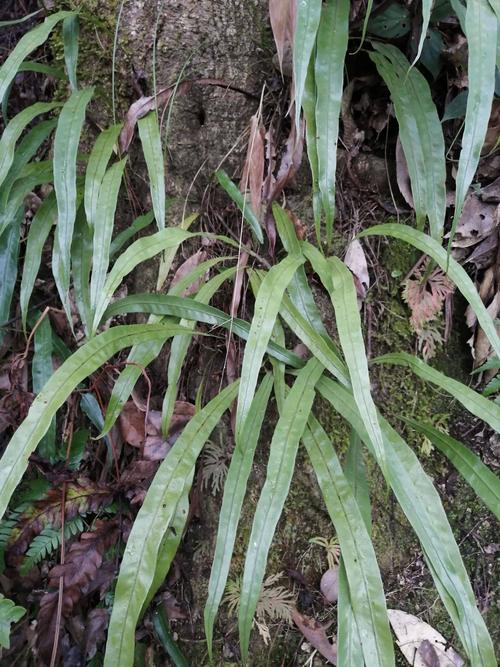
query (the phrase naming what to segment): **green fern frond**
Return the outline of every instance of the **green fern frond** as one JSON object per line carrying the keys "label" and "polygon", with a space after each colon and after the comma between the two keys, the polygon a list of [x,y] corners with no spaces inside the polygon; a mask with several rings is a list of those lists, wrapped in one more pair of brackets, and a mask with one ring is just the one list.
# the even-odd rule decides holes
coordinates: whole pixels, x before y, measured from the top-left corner
{"label": "green fern frond", "polygon": [[[61,541],[61,530],[53,528],[47,525],[41,533],[34,538],[30,545],[20,568],[20,574],[24,576],[41,561],[59,548]],[[85,528],[82,516],[78,516],[65,524],[64,538],[68,539],[77,534],[83,532]]]}

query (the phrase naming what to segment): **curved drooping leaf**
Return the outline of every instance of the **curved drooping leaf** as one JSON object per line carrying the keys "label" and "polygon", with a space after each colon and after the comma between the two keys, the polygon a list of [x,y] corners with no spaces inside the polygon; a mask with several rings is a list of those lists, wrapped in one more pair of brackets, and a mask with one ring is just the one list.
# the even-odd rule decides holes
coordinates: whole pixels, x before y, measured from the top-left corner
{"label": "curved drooping leaf", "polygon": [[311,415],[302,438],[316,475],[324,500],[338,536],[349,587],[349,595],[362,649],[365,663],[373,666],[394,665],[394,652],[381,577],[372,543],[351,487],[344,474],[337,456],[330,440],[319,422]]}
{"label": "curved drooping leaf", "polygon": [[[178,384],[181,377],[182,368],[189,346],[190,340],[184,337],[178,336],[173,339],[171,343],[167,374],[167,388],[163,399],[161,424],[162,432],[166,438],[168,433],[172,416],[174,412],[178,389]],[[231,267],[216,275],[200,288],[195,297],[195,301],[206,305],[218,291],[225,281],[233,277],[236,271],[236,267]],[[194,330],[196,324],[196,320],[181,319],[179,324],[187,328]]]}
{"label": "curved drooping leaf", "polygon": [[57,205],[54,193],[50,193],[48,197],[44,200],[36,212],[29,227],[21,282],[20,291],[20,304],[22,317],[23,329],[26,330],[26,323],[29,303],[41,263],[43,248],[51,229],[57,218]]}
{"label": "curved drooping leaf", "polygon": [[119,192],[127,158],[124,159],[110,167],[103,179],[99,192],[97,208],[98,214],[93,227],[93,242],[92,273],[90,287],[90,301],[91,311],[94,311],[103,291],[109,264],[109,253]]}
{"label": "curved drooping leaf", "polygon": [[374,359],[372,363],[381,363],[396,364],[406,366],[424,380],[432,383],[445,390],[461,403],[467,410],[487,423],[496,431],[500,433],[500,407],[480,394],[455,379],[449,377],[430,366],[422,360],[412,355],[404,352],[400,353],[390,353]]}
{"label": "curved drooping leaf", "polygon": [[[153,313],[157,315],[170,316],[198,321],[228,329],[245,340],[249,340],[251,325],[247,322],[238,318],[231,319],[229,315],[218,309],[198,302],[190,298],[159,294],[139,294],[117,300],[110,305],[104,314],[103,321],[119,314],[135,312]],[[297,355],[284,349],[268,340],[267,346],[263,349],[276,358],[295,368],[303,367],[303,362]]]}
{"label": "curved drooping leaf", "polygon": [[16,75],[21,64],[29,54],[46,41],[47,37],[58,22],[70,16],[74,15],[74,12],[61,11],[47,17],[42,24],[31,30],[22,37],[7,58],[0,69],[0,100],[3,100],[5,94]]}
{"label": "curved drooping leaf", "polygon": [[332,241],[335,204],[335,186],[339,121],[343,87],[345,57],[347,50],[349,31],[349,14],[350,4],[349,0],[328,0],[322,6],[321,17],[316,42],[316,55],[314,60],[316,91],[316,107],[315,111],[316,129],[316,141],[318,164],[318,179],[323,209],[325,214],[326,240],[329,245]]}
{"label": "curved drooping leaf", "polygon": [[215,174],[219,183],[238,207],[247,223],[248,223],[257,240],[262,244],[264,239],[262,229],[258,217],[251,207],[250,203],[229,177],[224,170],[218,170]]}
{"label": "curved drooping leaf", "polygon": [[[305,261],[302,257],[290,255],[270,269],[262,282],[255,301],[254,312],[242,363],[241,378],[235,425],[237,446],[240,442],[240,437],[253,398],[262,360],[269,343],[284,292],[297,268]],[[233,330],[236,332],[233,319]]]}
{"label": "curved drooping leaf", "polygon": [[317,142],[316,137],[317,133],[315,113],[316,109],[316,85],[314,77],[314,54],[311,58],[307,71],[302,98],[302,107],[304,115],[305,125],[306,148],[311,171],[312,183],[312,200],[315,229],[318,246],[321,246],[321,196],[319,191],[318,168]]}
{"label": "curved drooping leaf", "polygon": [[412,419],[404,418],[405,422],[413,428],[427,437],[437,449],[441,451],[450,461],[478,496],[500,521],[500,480],[481,460],[478,456],[460,442],[428,424]]}
{"label": "curved drooping leaf", "polygon": [[164,582],[183,536],[189,513],[189,494],[192,484],[195,470],[194,467],[186,479],[184,490],[178,502],[170,525],[160,544],[158,551],[158,556],[155,569],[154,577],[142,608],[140,617],[142,617],[160,587]]}
{"label": "curved drooping leaf", "polygon": [[[38,324],[34,333],[34,348],[31,371],[32,373],[32,389],[35,394],[41,391],[54,372],[52,357],[53,348],[52,337],[52,331],[49,318],[46,315]],[[56,446],[56,420],[53,418],[47,431],[40,441],[37,447],[37,451],[39,455],[48,460],[54,459],[57,453]]]}
{"label": "curved drooping leaf", "polygon": [[120,251],[128,240],[151,224],[154,219],[154,214],[152,210],[135,219],[127,228],[118,233],[111,243],[109,253],[112,260]]}
{"label": "curved drooping leaf", "polygon": [[[251,628],[264,578],[268,553],[289,489],[294,469],[299,442],[304,432],[314,399],[316,383],[323,372],[323,368],[316,359],[311,359],[299,372],[295,381],[284,402],[283,409],[272,437],[265,484],[262,490],[256,509],[246,554],[244,572],[241,587],[239,610],[239,630],[241,651],[243,662],[247,660]],[[242,427],[238,446],[244,447],[242,438],[246,430]],[[245,422],[250,411],[246,410]]]}
{"label": "curved drooping leaf", "polygon": [[58,223],[56,227],[55,243],[58,253],[58,269],[54,274],[57,287],[63,303],[66,301],[69,288],[70,276],[71,245],[77,209],[76,163],[79,143],[85,117],[86,108],[93,94],[93,87],[80,91],[75,91],[64,105],[61,111],[54,139],[54,186],[56,194],[58,213]]}
{"label": "curved drooping leaf", "polygon": [[28,14],[17,19],[13,19],[4,21],[0,21],[0,29],[2,28],[9,27],[20,24],[24,22],[29,20],[43,11],[43,7],[37,10]]}
{"label": "curved drooping leaf", "polygon": [[48,160],[47,161],[31,162],[22,169],[18,177],[14,183],[10,192],[4,208],[0,209],[0,237],[10,225],[15,224],[18,212],[21,207],[24,209],[24,199],[34,188],[40,185],[51,182],[53,178],[52,169],[52,161]]}
{"label": "curved drooping leaf", "polygon": [[[339,567],[338,595],[337,608],[337,661],[339,665],[348,665],[354,667],[364,667],[363,655],[359,633],[351,602],[343,555]],[[344,470],[345,476],[351,487],[355,499],[369,535],[371,535],[371,508],[367,478],[363,460],[362,443],[357,433],[351,428],[350,444],[346,454]]]}
{"label": "curved drooping leaf", "polygon": [[293,70],[295,89],[295,122],[297,134],[299,133],[300,123],[300,115],[306,80],[309,66],[315,45],[321,16],[322,0],[300,0],[297,4],[293,51]]}
{"label": "curved drooping leaf", "polygon": [[25,471],[28,464],[28,459],[47,430],[55,413],[64,403],[75,388],[119,350],[141,342],[155,340],[164,341],[173,335],[183,332],[180,326],[173,325],[119,325],[98,336],[81,347],[60,366],[34,400],[27,416],[13,435],[0,461],[0,516],[3,516],[11,496]]}
{"label": "curved drooping leaf", "polygon": [[79,27],[79,17],[77,13],[73,15],[65,18],[63,22],[63,34],[64,56],[68,77],[72,91],[76,91],[78,87],[77,82],[77,74]]}
{"label": "curved drooping leaf", "polygon": [[422,0],[421,6],[422,16],[422,23],[417,51],[416,55],[412,63],[412,67],[414,66],[421,56],[424,45],[426,39],[433,6],[435,0]]}
{"label": "curved drooping leaf", "polygon": [[400,239],[412,245],[433,259],[454,283],[467,301],[476,315],[480,325],[496,353],[500,357],[500,342],[492,319],[485,307],[473,283],[463,268],[451,257],[447,257],[446,251],[436,241],[425,234],[405,225],[392,223],[376,225],[360,233],[359,237],[371,235],[385,235]]}
{"label": "curved drooping leaf", "polygon": [[[312,253],[305,246],[305,253],[322,280],[328,278],[324,286],[327,290],[334,307],[339,338],[349,373],[353,394],[364,423],[377,450],[377,455],[383,467],[385,458],[385,449],[375,406],[370,391],[370,380],[366,355],[361,326],[361,321],[357,303],[357,295],[352,275],[348,268],[336,257],[330,258],[324,265],[323,261],[318,265],[316,254]],[[329,267],[329,276],[326,275]]]}
{"label": "curved drooping leaf", "polygon": [[7,204],[12,186],[19,177],[31,159],[37,152],[41,145],[57,125],[57,118],[52,119],[39,122],[24,136],[15,152],[11,166],[7,175],[0,189],[0,210],[5,209]]}
{"label": "curved drooping leaf", "polygon": [[497,55],[498,21],[492,8],[487,0],[467,0],[465,20],[465,31],[468,47],[468,63],[467,72],[469,85],[464,130],[456,180],[455,207],[448,247],[449,254],[456,229],[461,216],[464,201],[478,165],[488,126],[495,87],[495,72]]}
{"label": "curved drooping leaf", "polygon": [[[9,320],[11,304],[17,277],[20,240],[20,227],[24,214],[24,210],[19,208],[17,224],[12,224],[0,242],[0,328]],[[0,342],[2,341],[5,333],[4,329],[0,329]]]}
{"label": "curved drooping leaf", "polygon": [[94,145],[90,154],[85,173],[84,205],[88,224],[93,228],[97,219],[98,201],[99,195],[104,177],[106,172],[107,165],[111,157],[123,124],[116,124],[100,133]]}
{"label": "curved drooping leaf", "polygon": [[[428,565],[437,589],[472,664],[487,667],[492,667],[496,664],[492,643],[483,619],[476,606],[472,588],[438,493],[413,452],[392,427],[380,416],[380,422],[388,455],[385,461],[386,471],[382,470],[387,481],[420,541]],[[376,450],[365,428],[352,395],[339,384],[324,377],[317,383],[317,390],[354,428],[380,465]]]}
{"label": "curved drooping leaf", "polygon": [[410,64],[398,48],[393,45],[374,43],[375,52],[370,53],[370,57],[389,88],[400,130],[400,138],[407,163],[409,172],[417,225],[422,230],[427,216],[429,223],[431,236],[439,243],[442,239],[446,209],[446,187],[445,146],[441,124],[425,77],[415,68],[410,69]]}
{"label": "curved drooping leaf", "polygon": [[102,319],[107,306],[116,290],[124,278],[140,263],[155,256],[163,250],[176,246],[194,235],[179,228],[171,227],[135,241],[118,257],[107,277],[100,297],[95,308],[93,327],[93,333],[95,333]]}
{"label": "curved drooping leaf", "polygon": [[[287,290],[291,300],[300,313],[315,330],[321,335],[328,336],[327,332],[322,320],[320,312],[316,304],[306,276],[304,266],[299,266],[289,284]],[[273,214],[281,241],[286,252],[290,254],[299,255],[303,253],[293,223],[289,216],[280,205],[275,202],[272,207]]]}
{"label": "curved drooping leaf", "polygon": [[0,185],[2,185],[14,160],[16,143],[24,130],[36,117],[42,114],[47,113],[62,105],[58,103],[50,103],[38,102],[21,111],[8,123],[3,132],[0,141]]}
{"label": "curved drooping leaf", "polygon": [[150,185],[151,199],[158,230],[165,229],[166,204],[165,187],[165,174],[164,163],[160,132],[157,114],[153,111],[138,120],[138,129],[147,168]]}
{"label": "curved drooping leaf", "polygon": [[136,518],[127,542],[117,581],[104,662],[105,667],[126,667],[134,662],[135,626],[154,578],[158,553],[162,540],[172,521],[179,501],[185,491],[185,484],[207,439],[225,411],[236,397],[238,383],[234,383],[223,390],[192,418],[159,468]]}
{"label": "curved drooping leaf", "polygon": [[267,406],[273,385],[272,375],[266,375],[256,393],[248,414],[248,418],[245,425],[244,446],[238,446],[234,450],[224,486],[224,492],[219,519],[215,550],[208,587],[208,595],[204,613],[204,623],[209,655],[212,656],[212,642],[214,621],[226,586],[236,536],[237,528],[253,460]]}

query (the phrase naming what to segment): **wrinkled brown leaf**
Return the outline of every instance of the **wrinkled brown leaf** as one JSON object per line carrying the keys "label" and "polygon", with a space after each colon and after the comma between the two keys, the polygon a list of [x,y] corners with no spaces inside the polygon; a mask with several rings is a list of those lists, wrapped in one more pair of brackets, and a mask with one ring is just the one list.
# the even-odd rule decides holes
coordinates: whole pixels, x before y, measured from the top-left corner
{"label": "wrinkled brown leaf", "polygon": [[240,183],[240,187],[243,193],[250,190],[250,200],[251,206],[256,215],[260,217],[262,198],[262,191],[264,179],[264,168],[265,164],[264,155],[264,141],[265,131],[258,114],[252,116],[250,130],[247,152]]}
{"label": "wrinkled brown leaf", "polygon": [[407,204],[412,208],[414,208],[414,203],[411,189],[411,185],[406,158],[398,135],[395,154],[396,156],[396,174],[398,187]]}
{"label": "wrinkled brown leaf", "polygon": [[365,254],[359,239],[353,239],[348,245],[345,257],[344,262],[354,275],[358,299],[358,306],[360,306],[363,299],[370,284],[369,274]]}
{"label": "wrinkled brown leaf", "polygon": [[[200,264],[206,259],[207,255],[206,251],[200,249],[192,255],[181,264],[176,271],[172,279],[171,286],[172,287],[185,278]],[[203,277],[201,277],[194,281],[186,288],[182,291],[181,296],[186,297],[196,293],[203,281]]]}
{"label": "wrinkled brown leaf", "polygon": [[414,271],[413,276],[404,281],[403,297],[408,304],[412,312],[410,320],[413,328],[417,333],[422,330],[427,323],[437,318],[441,310],[446,297],[454,292],[454,285],[444,273],[438,268],[433,271],[427,279],[423,279],[427,265],[425,262],[424,264]]}
{"label": "wrinkled brown leaf", "polygon": [[325,658],[332,664],[336,665],[337,657],[337,650],[336,645],[331,643],[328,638],[324,627],[319,622],[304,615],[294,609],[292,613],[293,620],[308,642]]}
{"label": "wrinkled brown leaf", "polygon": [[284,66],[285,54],[291,55],[293,45],[293,41],[295,18],[295,4],[294,0],[269,0],[269,8],[270,20],[277,51],[279,68],[282,73],[289,74]]}
{"label": "wrinkled brown leaf", "polygon": [[105,635],[108,624],[109,616],[107,610],[102,608],[94,608],[89,613],[86,621],[85,644],[84,651],[86,659],[89,660],[93,658],[97,651],[98,645],[103,643],[105,639]]}
{"label": "wrinkled brown leaf", "polygon": [[481,200],[475,193],[471,193],[467,197],[464,204],[462,215],[453,240],[453,247],[469,247],[478,243],[493,233],[495,229],[499,224],[498,206],[495,204],[487,203]]}

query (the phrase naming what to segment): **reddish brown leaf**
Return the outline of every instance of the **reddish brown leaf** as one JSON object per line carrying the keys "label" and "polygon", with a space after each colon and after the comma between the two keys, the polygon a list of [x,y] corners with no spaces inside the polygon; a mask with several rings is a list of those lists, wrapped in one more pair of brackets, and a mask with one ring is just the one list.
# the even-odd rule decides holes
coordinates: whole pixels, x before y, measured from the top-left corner
{"label": "reddish brown leaf", "polygon": [[417,332],[421,331],[426,323],[436,319],[441,310],[446,296],[453,293],[454,289],[454,285],[448,278],[439,268],[434,270],[428,278],[425,278],[426,262],[422,266],[414,271],[413,276],[404,281],[404,286],[403,297],[408,304],[412,312],[410,320],[413,328]]}
{"label": "reddish brown leaf", "polygon": [[283,63],[285,53],[291,53],[293,43],[293,39],[295,19],[295,4],[294,0],[269,0],[269,8],[270,20],[277,51],[279,69],[283,74]]}
{"label": "reddish brown leaf", "polygon": [[[206,259],[207,255],[206,251],[200,249],[183,262],[176,271],[172,279],[171,286],[172,287],[185,278],[201,263]],[[204,278],[199,278],[191,283],[188,287],[183,290],[181,296],[187,297],[197,292]]]}
{"label": "reddish brown leaf", "polygon": [[336,645],[331,643],[328,638],[324,627],[317,621],[302,614],[295,609],[292,613],[293,620],[308,642],[316,649],[332,664],[336,665],[337,657],[337,650]]}
{"label": "reddish brown leaf", "polygon": [[398,187],[404,199],[411,208],[414,208],[414,203],[411,188],[410,176],[409,175],[407,163],[400,140],[399,135],[396,144],[396,174]]}
{"label": "reddish brown leaf", "polygon": [[243,169],[242,177],[240,183],[240,187],[243,193],[250,190],[250,200],[251,206],[256,215],[260,217],[262,197],[262,191],[264,179],[264,128],[257,114],[251,118],[250,136],[248,143],[247,153]]}
{"label": "reddish brown leaf", "polygon": [[89,612],[86,623],[85,644],[84,651],[85,657],[88,661],[96,655],[98,645],[104,642],[105,638],[105,634],[108,624],[109,616],[107,610],[100,608],[94,608]]}
{"label": "reddish brown leaf", "polygon": [[94,525],[94,531],[81,534],[79,541],[72,544],[67,553],[65,563],[52,568],[49,574],[48,591],[42,598],[37,621],[37,649],[39,657],[46,663],[50,662],[55,635],[60,581],[61,577],[63,582],[62,597],[61,630],[64,635],[64,620],[70,616],[74,607],[81,598],[88,594],[92,582],[101,566],[104,552],[116,542],[119,533],[117,520],[107,521],[97,520]]}

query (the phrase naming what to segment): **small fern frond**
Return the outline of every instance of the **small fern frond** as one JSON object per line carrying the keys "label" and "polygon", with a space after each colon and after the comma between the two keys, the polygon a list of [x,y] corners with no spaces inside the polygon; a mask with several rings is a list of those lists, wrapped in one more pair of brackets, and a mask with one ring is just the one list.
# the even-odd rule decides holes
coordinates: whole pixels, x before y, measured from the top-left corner
{"label": "small fern frond", "polygon": [[[52,528],[51,526],[47,526],[41,533],[34,538],[29,547],[23,562],[20,568],[20,574],[24,576],[41,561],[59,548],[61,541],[61,530]],[[69,539],[73,536],[84,531],[85,527],[83,520],[80,515],[65,523],[64,538]]]}

